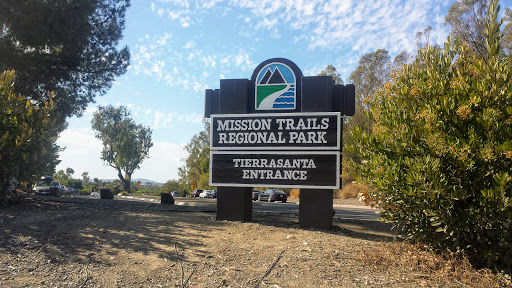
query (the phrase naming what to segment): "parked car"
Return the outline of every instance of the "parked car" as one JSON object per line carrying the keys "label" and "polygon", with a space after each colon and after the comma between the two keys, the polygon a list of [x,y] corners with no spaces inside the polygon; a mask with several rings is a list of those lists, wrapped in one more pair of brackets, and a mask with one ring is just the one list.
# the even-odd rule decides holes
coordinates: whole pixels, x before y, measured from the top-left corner
{"label": "parked car", "polygon": [[195,190],[191,192],[191,198],[194,198],[199,197],[200,193],[204,191],[200,189],[195,189]]}
{"label": "parked car", "polygon": [[34,193],[36,194],[43,195],[58,196],[62,196],[65,192],[65,191],[60,183],[56,181],[43,181],[36,183],[36,184],[33,189]]}
{"label": "parked car", "polygon": [[269,202],[280,201],[284,203],[287,201],[287,196],[283,191],[276,189],[268,189],[266,190],[258,196],[259,201],[267,201]]}
{"label": "parked car", "polygon": [[180,196],[178,192],[174,191],[172,193],[171,191],[171,195],[174,197],[172,198],[176,197],[179,197]]}
{"label": "parked car", "polygon": [[204,190],[200,193],[199,198],[208,198],[209,192],[210,194],[211,190]]}
{"label": "parked car", "polygon": [[253,189],[252,194],[252,200],[254,201],[258,200],[258,196],[263,192],[259,191],[261,190]]}
{"label": "parked car", "polygon": [[207,198],[216,198],[217,190],[209,190],[212,191],[208,194]]}

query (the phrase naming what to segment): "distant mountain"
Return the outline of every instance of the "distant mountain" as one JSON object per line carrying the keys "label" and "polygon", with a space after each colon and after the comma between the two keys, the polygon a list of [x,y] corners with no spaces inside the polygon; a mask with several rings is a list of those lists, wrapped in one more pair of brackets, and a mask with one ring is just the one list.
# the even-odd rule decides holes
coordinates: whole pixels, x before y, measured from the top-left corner
{"label": "distant mountain", "polygon": [[[143,178],[136,178],[131,180],[133,181],[131,182],[136,182],[141,181],[142,184],[150,183],[151,185],[160,186],[164,185],[164,184],[159,182]],[[101,181],[106,182],[111,182],[117,179],[101,179]]]}
{"label": "distant mountain", "polygon": [[141,181],[142,184],[148,183],[152,183],[150,184],[155,185],[160,186],[165,184],[163,183],[162,183],[151,180],[143,178],[134,178],[136,179],[132,179],[132,183],[133,182]]}

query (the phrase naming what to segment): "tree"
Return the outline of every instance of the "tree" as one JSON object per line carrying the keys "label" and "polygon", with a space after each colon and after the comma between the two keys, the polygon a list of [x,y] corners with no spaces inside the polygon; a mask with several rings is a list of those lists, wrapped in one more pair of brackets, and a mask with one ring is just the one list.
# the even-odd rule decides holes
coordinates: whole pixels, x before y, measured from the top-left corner
{"label": "tree", "polygon": [[130,192],[131,178],[134,171],[139,168],[143,160],[148,158],[149,150],[153,145],[151,138],[152,130],[148,127],[136,124],[130,117],[130,113],[124,105],[117,108],[109,105],[107,106],[99,106],[97,112],[95,112],[92,121],[92,127],[96,132],[96,137],[102,141],[103,147],[101,159],[105,161],[110,166],[117,170],[119,179],[123,182],[125,191]]}
{"label": "tree", "polygon": [[496,0],[490,3],[485,29],[486,46],[485,57],[476,54],[467,43],[451,39],[442,47],[429,47],[420,50],[412,63],[405,66],[393,76],[369,103],[369,116],[374,123],[372,133],[354,129],[353,144],[347,147],[360,157],[361,162],[351,162],[349,167],[359,179],[370,187],[369,198],[382,208],[382,217],[404,231],[410,240],[428,244],[435,251],[450,251],[470,256],[475,265],[488,267],[510,274],[512,265],[512,109],[512,69],[500,51],[500,27],[501,21],[497,21],[499,7]]}
{"label": "tree", "polygon": [[73,169],[68,167],[66,170],[66,173],[68,177],[72,177],[70,176],[74,174],[74,170]]}
{"label": "tree", "polygon": [[465,41],[482,57],[486,57],[486,48],[485,39],[483,35],[483,31],[485,27],[485,21],[487,17],[486,9],[489,2],[488,0],[462,0],[453,3],[450,7],[448,13],[445,18],[445,24],[450,25],[452,28],[450,35],[454,40]]}
{"label": "tree", "polygon": [[90,178],[88,174],[89,174],[88,172],[84,172],[80,175],[82,176],[83,186],[86,187],[87,187],[89,182]]}
{"label": "tree", "polygon": [[43,1],[17,0],[2,0],[0,4],[0,71],[14,69],[18,81],[15,92],[26,96],[33,101],[48,100],[48,91],[55,91],[55,96],[53,100],[62,117],[61,121],[70,115],[81,115],[88,103],[93,102],[96,95],[103,95],[110,88],[115,77],[124,74],[129,63],[129,52],[127,47],[118,50],[118,45],[125,23],[124,19],[126,10],[129,6],[129,0],[106,0],[72,1],[53,0]]}
{"label": "tree", "polygon": [[365,98],[371,98],[383,84],[387,82],[390,74],[392,70],[391,59],[387,50],[383,49],[377,49],[379,50],[363,55],[360,59],[357,67],[351,74],[349,78],[356,87],[356,101],[361,104]]}
{"label": "tree", "polygon": [[187,184],[189,188],[192,183],[196,183],[198,189],[202,189],[209,188],[209,182],[203,179],[210,179],[203,176],[209,174],[210,149],[210,126],[210,122],[205,122],[205,130],[193,136],[190,142],[184,148],[189,154],[185,159],[185,165],[179,168],[179,175],[182,182]]}
{"label": "tree", "polygon": [[[367,133],[371,133],[372,127],[372,120],[366,114],[367,106],[364,102],[371,101],[379,89],[390,79],[390,75],[392,71],[407,63],[409,55],[405,52],[402,52],[395,57],[392,63],[388,51],[384,49],[379,49],[364,55],[360,58],[357,68],[350,75],[349,80],[355,85],[356,91],[356,105],[355,114],[346,121],[343,128],[343,133],[344,145],[352,145],[352,139],[350,136],[354,129],[359,129]],[[353,159],[357,162],[360,160],[358,155],[353,154],[348,150],[344,150],[343,160]],[[352,179],[353,176],[345,175],[347,179]]]}
{"label": "tree", "polygon": [[337,71],[335,67],[332,65],[328,65],[327,67],[318,74],[318,76],[332,76],[333,80],[335,81],[335,85],[338,85],[343,84],[343,81],[340,75]]}
{"label": "tree", "polygon": [[69,178],[69,176],[63,171],[65,170],[60,170],[53,174],[53,178],[56,182],[57,181],[61,182],[61,184],[66,185],[66,183]]}
{"label": "tree", "polygon": [[169,180],[161,187],[160,192],[163,193],[170,193],[176,191],[180,191],[181,189],[180,183],[176,180]]}
{"label": "tree", "polygon": [[512,10],[511,8],[507,8],[505,12],[505,15],[503,19],[506,24],[504,28],[503,29],[503,33],[504,35],[501,41],[501,43],[503,50],[506,55],[508,55],[509,61],[512,65]]}
{"label": "tree", "polygon": [[61,148],[55,144],[61,127],[55,123],[60,116],[56,110],[53,100],[53,94],[49,93],[49,99],[40,106],[35,105],[25,97],[14,92],[14,71],[7,71],[0,74],[0,203],[17,197],[10,183],[21,182],[29,186],[35,181],[38,175],[50,175],[60,161],[55,156]]}
{"label": "tree", "polygon": [[102,188],[103,181],[99,180],[101,179],[95,178],[94,178],[92,183],[93,189],[94,191],[98,191],[101,186]]}
{"label": "tree", "polygon": [[416,37],[416,44],[418,49],[428,46],[430,46],[430,34],[432,30],[432,28],[433,27],[429,26],[422,32],[417,32]]}
{"label": "tree", "polygon": [[70,187],[74,189],[80,190],[84,188],[84,187],[81,180],[80,179],[76,179],[70,178],[67,181],[66,186]]}

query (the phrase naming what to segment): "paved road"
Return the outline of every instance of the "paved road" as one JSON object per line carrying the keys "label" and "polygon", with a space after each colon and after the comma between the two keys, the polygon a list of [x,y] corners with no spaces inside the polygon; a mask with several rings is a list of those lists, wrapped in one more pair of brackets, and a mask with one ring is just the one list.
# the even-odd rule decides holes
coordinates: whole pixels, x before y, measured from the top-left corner
{"label": "paved road", "polygon": [[[379,216],[376,212],[379,210],[371,209],[365,206],[347,205],[335,205],[333,206],[335,213],[335,218],[346,219],[350,219],[370,221],[377,221]],[[299,207],[298,203],[290,201],[286,203],[276,202],[267,202],[253,201],[253,211],[272,213],[293,214],[299,216]],[[189,198],[175,197],[176,205],[204,206],[209,207],[216,207],[216,199]],[[147,197],[145,201],[150,201],[159,202],[159,197]],[[120,198],[124,200],[140,200],[132,197],[130,198]]]}

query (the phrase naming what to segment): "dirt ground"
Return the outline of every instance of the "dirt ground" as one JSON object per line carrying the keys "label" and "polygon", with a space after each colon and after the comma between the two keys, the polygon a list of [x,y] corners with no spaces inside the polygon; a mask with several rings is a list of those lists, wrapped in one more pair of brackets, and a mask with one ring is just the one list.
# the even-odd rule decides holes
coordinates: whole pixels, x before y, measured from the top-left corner
{"label": "dirt ground", "polygon": [[418,275],[413,272],[400,271],[395,268],[375,269],[361,265],[357,258],[362,250],[369,249],[378,241],[395,241],[396,235],[389,231],[389,226],[375,221],[364,222],[335,220],[333,231],[300,230],[297,216],[253,213],[253,221],[249,223],[215,221],[215,209],[198,206],[175,206],[144,202],[74,198],[34,197],[25,199],[23,204],[0,210],[0,287],[183,287],[187,279],[187,287],[416,287],[459,287],[456,282],[440,281],[433,275]]}

